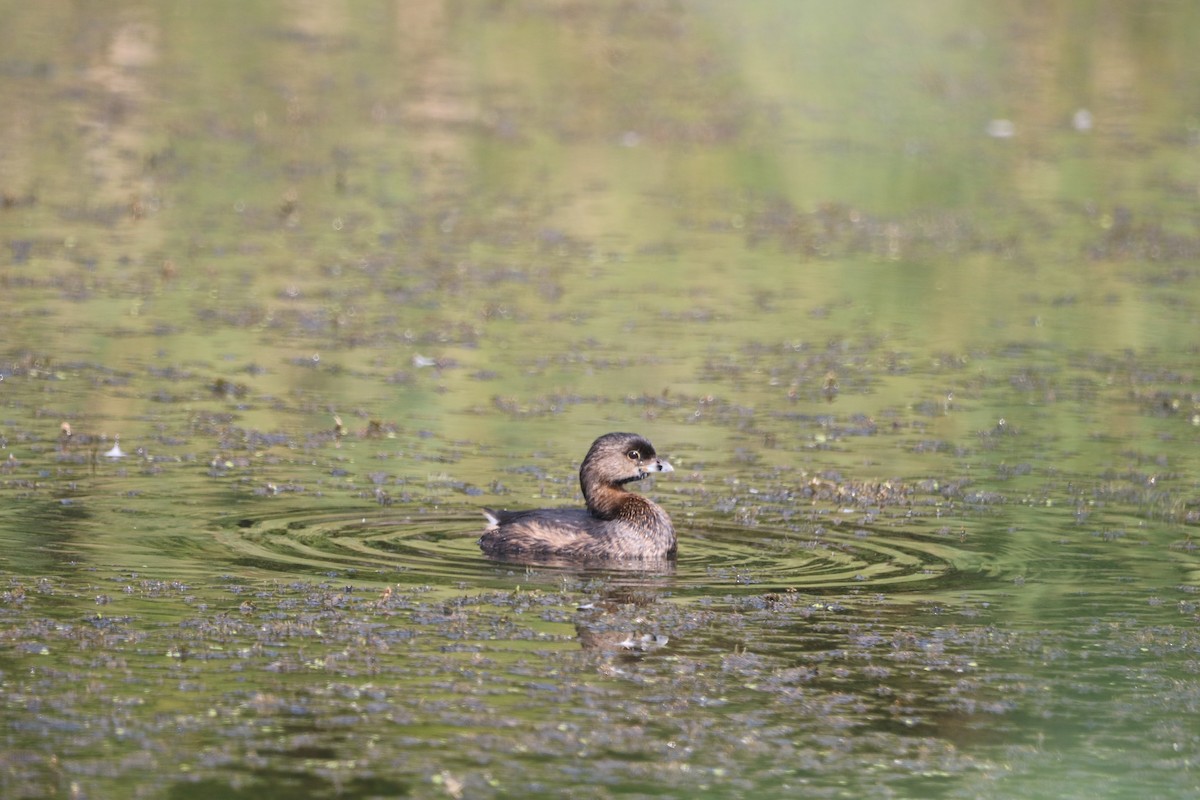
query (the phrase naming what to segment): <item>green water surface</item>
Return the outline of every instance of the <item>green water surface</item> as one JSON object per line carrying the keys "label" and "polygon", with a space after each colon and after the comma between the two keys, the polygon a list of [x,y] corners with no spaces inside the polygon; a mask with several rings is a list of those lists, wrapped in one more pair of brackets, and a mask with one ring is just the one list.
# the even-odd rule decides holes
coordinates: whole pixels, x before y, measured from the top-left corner
{"label": "green water surface", "polygon": [[[1200,795],[1200,374],[1200,8],[1185,2],[461,2],[0,3],[0,793],[5,797],[643,797],[1182,798]],[[576,464],[598,434],[641,431],[677,469],[641,489],[669,510],[681,535],[679,562],[646,570],[494,563],[479,554],[480,508],[577,505]]]}

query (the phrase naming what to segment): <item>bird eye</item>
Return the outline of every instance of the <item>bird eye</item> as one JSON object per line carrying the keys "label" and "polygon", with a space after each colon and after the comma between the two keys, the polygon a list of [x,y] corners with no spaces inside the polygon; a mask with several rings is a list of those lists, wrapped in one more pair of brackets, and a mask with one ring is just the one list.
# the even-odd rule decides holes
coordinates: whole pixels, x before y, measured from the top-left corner
{"label": "bird eye", "polygon": [[641,461],[641,455],[637,449],[628,451],[627,455],[629,459],[636,461]]}

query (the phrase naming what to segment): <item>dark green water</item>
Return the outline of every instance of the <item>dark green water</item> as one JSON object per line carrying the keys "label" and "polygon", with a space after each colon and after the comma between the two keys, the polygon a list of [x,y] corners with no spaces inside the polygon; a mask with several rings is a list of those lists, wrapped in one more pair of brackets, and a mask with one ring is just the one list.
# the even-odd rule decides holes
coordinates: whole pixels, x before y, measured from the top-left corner
{"label": "dark green water", "polygon": [[[0,52],[0,795],[17,798],[88,797],[1193,797],[1200,793],[1200,555],[1193,540],[1200,518],[1200,70],[1192,50],[1200,14],[1187,3],[554,3],[4,4]],[[645,433],[678,471],[641,488],[669,510],[682,537],[672,568],[609,570],[494,564],[477,551],[482,506],[577,505],[576,465],[594,436],[615,429]]]}

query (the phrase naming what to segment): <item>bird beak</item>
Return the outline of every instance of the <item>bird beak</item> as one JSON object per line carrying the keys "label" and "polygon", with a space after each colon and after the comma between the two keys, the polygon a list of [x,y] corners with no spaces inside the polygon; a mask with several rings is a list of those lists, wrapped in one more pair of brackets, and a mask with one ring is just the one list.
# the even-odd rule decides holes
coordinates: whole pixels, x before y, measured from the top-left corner
{"label": "bird beak", "polygon": [[656,458],[652,463],[646,466],[646,470],[649,472],[673,472],[674,469],[670,463],[663,459]]}

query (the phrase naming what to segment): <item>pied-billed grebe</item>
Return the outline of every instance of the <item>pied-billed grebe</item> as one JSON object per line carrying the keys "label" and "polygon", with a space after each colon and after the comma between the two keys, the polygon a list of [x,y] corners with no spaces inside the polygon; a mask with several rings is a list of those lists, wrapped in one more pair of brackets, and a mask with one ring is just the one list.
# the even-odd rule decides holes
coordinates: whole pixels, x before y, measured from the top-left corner
{"label": "pied-billed grebe", "polygon": [[658,456],[650,442],[640,435],[629,433],[609,433],[595,440],[580,466],[580,482],[587,509],[543,509],[520,511],[498,511],[483,509],[489,523],[478,543],[488,556],[505,559],[623,560],[627,559],[660,560],[675,557],[676,535],[668,514],[659,506],[645,497],[625,490],[626,484],[640,480],[653,473],[673,471],[673,467]]}

